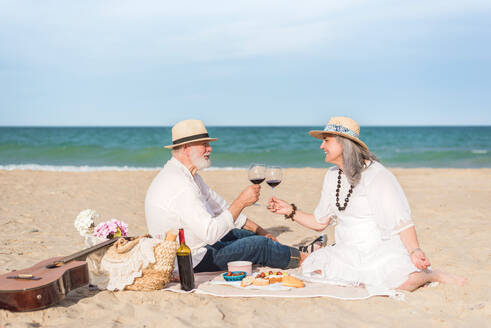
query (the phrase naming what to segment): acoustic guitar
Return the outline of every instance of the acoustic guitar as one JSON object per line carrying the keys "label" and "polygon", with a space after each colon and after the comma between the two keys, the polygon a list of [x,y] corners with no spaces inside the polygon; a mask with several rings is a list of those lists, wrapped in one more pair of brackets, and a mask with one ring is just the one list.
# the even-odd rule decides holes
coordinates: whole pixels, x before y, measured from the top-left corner
{"label": "acoustic guitar", "polygon": [[69,291],[89,284],[89,279],[88,267],[85,261],[86,256],[93,252],[110,245],[117,241],[120,238],[114,238],[78,252],[66,257],[57,257],[44,260],[29,268],[0,275],[0,308],[12,311],[31,311],[46,308],[62,300]]}

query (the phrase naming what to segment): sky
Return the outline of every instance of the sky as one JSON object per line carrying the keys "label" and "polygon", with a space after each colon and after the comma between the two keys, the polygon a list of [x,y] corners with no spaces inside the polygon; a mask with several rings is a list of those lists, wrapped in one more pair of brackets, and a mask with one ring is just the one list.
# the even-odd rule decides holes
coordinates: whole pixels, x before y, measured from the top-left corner
{"label": "sky", "polygon": [[76,1],[0,0],[0,126],[169,126],[182,119],[195,118],[204,120],[207,125],[325,125],[331,116],[350,116],[363,125],[491,125],[491,1],[418,1],[349,1],[238,0],[234,1],[98,0]]}

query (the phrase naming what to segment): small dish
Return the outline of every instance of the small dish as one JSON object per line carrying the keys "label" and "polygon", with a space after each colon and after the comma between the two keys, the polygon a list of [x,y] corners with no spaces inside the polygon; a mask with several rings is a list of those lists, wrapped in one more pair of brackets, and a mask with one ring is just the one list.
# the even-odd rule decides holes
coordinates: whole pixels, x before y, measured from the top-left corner
{"label": "small dish", "polygon": [[227,272],[223,273],[222,276],[226,281],[241,281],[245,276],[246,278],[246,272],[242,271],[234,271],[231,273],[236,274],[238,274],[239,275],[229,276],[228,275],[229,272]]}

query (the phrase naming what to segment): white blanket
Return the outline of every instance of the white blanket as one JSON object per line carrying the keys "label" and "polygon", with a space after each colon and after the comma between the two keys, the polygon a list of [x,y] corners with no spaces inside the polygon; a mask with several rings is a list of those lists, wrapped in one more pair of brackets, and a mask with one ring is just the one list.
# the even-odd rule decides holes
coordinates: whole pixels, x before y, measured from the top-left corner
{"label": "white blanket", "polygon": [[[404,293],[393,290],[376,288],[372,287],[331,285],[326,283],[306,281],[303,277],[298,276],[294,270],[291,274],[304,280],[305,288],[284,288],[279,284],[275,284],[265,288],[251,287],[242,288],[238,283],[224,281],[220,273],[201,273],[195,274],[195,288],[192,292],[222,297],[276,297],[295,298],[318,297],[330,297],[345,300],[355,300],[366,299],[373,296],[388,296],[400,300],[404,300]],[[164,289],[170,291],[187,293],[181,289],[179,283],[171,283]]]}

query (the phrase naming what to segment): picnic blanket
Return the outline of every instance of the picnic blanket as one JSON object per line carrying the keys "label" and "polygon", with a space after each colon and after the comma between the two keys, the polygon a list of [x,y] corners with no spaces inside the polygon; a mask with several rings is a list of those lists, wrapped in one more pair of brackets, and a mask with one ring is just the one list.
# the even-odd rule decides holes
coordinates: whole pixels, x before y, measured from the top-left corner
{"label": "picnic blanket", "polygon": [[[389,289],[366,286],[344,286],[336,285],[315,281],[308,281],[303,277],[299,276],[297,271],[293,270],[288,273],[301,278],[305,284],[305,288],[291,288],[276,284],[264,287],[252,286],[244,288],[240,286],[240,282],[226,282],[218,272],[202,273],[195,274],[195,289],[190,292],[221,297],[272,297],[295,298],[320,297],[328,297],[345,300],[357,300],[366,299],[375,296],[386,296],[400,300],[404,300],[404,293]],[[180,283],[170,282],[165,289],[173,292],[188,293],[180,289]]]}

